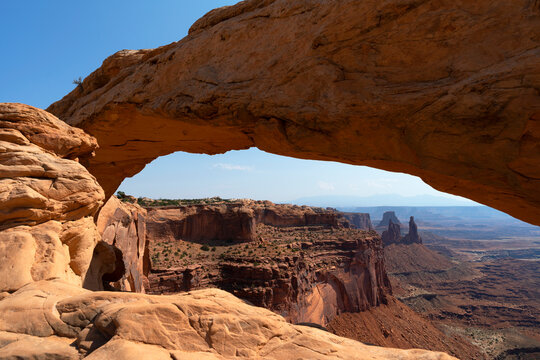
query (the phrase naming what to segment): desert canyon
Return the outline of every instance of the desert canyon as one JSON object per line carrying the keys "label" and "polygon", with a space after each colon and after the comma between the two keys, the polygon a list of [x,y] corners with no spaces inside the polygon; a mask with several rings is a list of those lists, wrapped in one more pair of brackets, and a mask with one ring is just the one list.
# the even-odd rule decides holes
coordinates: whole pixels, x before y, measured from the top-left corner
{"label": "desert canyon", "polygon": [[[469,288],[464,290],[444,277],[464,264],[435,251],[438,238],[421,231],[420,218],[410,216],[404,233],[396,214],[388,214],[376,225],[366,213],[248,200],[209,199],[192,203],[161,204],[155,200],[113,195],[123,180],[140,172],[152,159],[177,151],[211,154],[254,147],[276,154],[307,159],[330,160],[417,175],[436,189],[472,199],[535,225],[540,225],[540,3],[536,1],[385,1],[249,0],[211,11],[192,26],[187,37],[158,49],[122,50],[110,57],[72,91],[46,110],[18,103],[0,103],[0,359],[307,359],[424,359],[483,358],[481,346],[464,342],[464,334],[441,332],[441,327],[463,318],[487,325],[488,312],[498,308],[499,319],[510,322],[512,307],[489,292],[505,285],[488,275],[514,266],[507,261],[469,267]],[[464,306],[477,288],[485,316],[476,317]],[[531,301],[530,333],[540,339],[536,305]],[[437,290],[462,303],[433,303]],[[521,283],[515,298],[531,299],[536,294]],[[521,263],[523,272],[530,271],[530,264]],[[415,264],[417,255],[429,260]]]}

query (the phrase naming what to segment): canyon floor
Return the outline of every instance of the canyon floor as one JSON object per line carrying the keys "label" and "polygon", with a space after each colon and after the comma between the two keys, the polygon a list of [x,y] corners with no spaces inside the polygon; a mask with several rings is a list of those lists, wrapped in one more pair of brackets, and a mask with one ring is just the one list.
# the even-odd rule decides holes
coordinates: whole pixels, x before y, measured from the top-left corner
{"label": "canyon floor", "polygon": [[441,216],[436,219],[418,220],[424,245],[392,246],[385,249],[387,268],[395,296],[416,312],[425,316],[438,328],[449,336],[460,335],[481,349],[486,359],[539,359],[540,352],[540,229],[507,217],[484,218],[450,217]]}

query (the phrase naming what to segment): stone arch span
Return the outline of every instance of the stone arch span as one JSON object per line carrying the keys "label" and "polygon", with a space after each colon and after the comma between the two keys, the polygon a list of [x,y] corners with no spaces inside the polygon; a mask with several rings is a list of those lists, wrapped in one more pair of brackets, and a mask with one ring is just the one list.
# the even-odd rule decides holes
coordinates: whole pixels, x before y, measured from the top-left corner
{"label": "stone arch span", "polygon": [[417,175],[436,189],[472,199],[540,226],[540,8],[537,1],[525,0],[510,1],[498,0],[458,1],[432,0],[329,0],[247,0],[233,6],[213,10],[194,24],[187,37],[175,43],[152,50],[121,51],[108,58],[71,93],[47,109],[68,123],[82,128],[97,138],[100,146],[95,156],[86,165],[110,196],[126,176],[133,176],[156,157],[178,151],[212,154],[255,146],[271,153],[308,159],[331,160]]}

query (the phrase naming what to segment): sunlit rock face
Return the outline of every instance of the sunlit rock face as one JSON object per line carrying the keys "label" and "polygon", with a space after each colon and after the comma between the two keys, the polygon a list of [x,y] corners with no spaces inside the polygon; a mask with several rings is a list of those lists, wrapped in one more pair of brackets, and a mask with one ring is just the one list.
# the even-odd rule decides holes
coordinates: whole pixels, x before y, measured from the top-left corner
{"label": "sunlit rock face", "polygon": [[146,210],[135,204],[121,201],[113,196],[107,202],[101,210],[97,219],[97,227],[103,241],[110,245],[114,248],[117,255],[119,264],[115,278],[108,278],[109,285],[118,290],[144,293],[147,286],[147,276],[149,272],[149,265],[148,249],[146,235]]}
{"label": "sunlit rock face", "polygon": [[[197,244],[245,244],[245,248],[255,250],[255,256],[247,252],[236,255],[218,255],[217,259],[201,256],[196,263],[182,266],[178,264],[164,266],[158,262],[148,276],[149,282],[148,292],[155,294],[170,294],[204,288],[215,287],[226,290],[241,298],[280,314],[293,323],[310,322],[325,325],[339,313],[360,311],[385,303],[391,291],[384,265],[382,243],[377,233],[354,229],[344,214],[335,210],[243,199],[215,204],[197,204],[146,208],[146,223],[148,247],[153,247],[157,253],[150,251],[150,258],[160,254],[158,248],[166,244],[177,249],[178,243]],[[273,247],[281,249],[279,256],[269,249]],[[106,216],[102,210],[100,218]]]}
{"label": "sunlit rock face", "polygon": [[291,358],[318,359],[431,359],[436,360],[456,359],[443,353],[416,349],[405,350],[368,346],[356,341],[345,339],[321,330],[287,323],[282,317],[265,309],[249,305],[225,291],[214,289],[199,290],[172,296],[160,296],[119,292],[93,292],[58,280],[34,282],[25,286],[14,293],[6,295],[0,302],[0,358],[5,359],[124,359],[235,359],[242,358],[287,359]]}
{"label": "sunlit rock face", "polygon": [[110,196],[124,178],[135,174],[156,157],[180,150],[197,153],[213,154],[255,146],[268,152],[301,158],[339,161],[417,175],[436,189],[466,197],[499,209],[531,223],[540,224],[540,61],[540,10],[537,2],[527,0],[431,1],[336,1],[248,0],[231,7],[214,10],[193,25],[187,37],[175,43],[152,50],[124,50],[110,57],[76,89],[48,109],[67,123],[81,127],[98,139],[100,148],[88,167]]}
{"label": "sunlit rock face", "polygon": [[97,286],[88,274],[95,245],[100,240],[93,221],[93,216],[103,203],[104,193],[94,177],[78,161],[86,161],[97,147],[96,140],[79,129],[71,127],[45,111],[21,104],[0,104],[0,291],[14,291],[28,283],[44,279],[59,278],[80,286],[86,282],[89,287]]}

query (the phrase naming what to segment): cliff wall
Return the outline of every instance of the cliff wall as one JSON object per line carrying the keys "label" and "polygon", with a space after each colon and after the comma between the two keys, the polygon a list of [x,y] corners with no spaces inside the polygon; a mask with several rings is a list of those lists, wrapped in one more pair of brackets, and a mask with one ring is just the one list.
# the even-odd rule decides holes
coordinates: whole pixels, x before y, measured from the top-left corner
{"label": "cliff wall", "polygon": [[362,213],[347,212],[343,213],[345,218],[354,226],[359,229],[368,230],[372,230],[374,229],[371,221],[370,214],[368,213]]}
{"label": "cliff wall", "polygon": [[[384,303],[391,290],[385,271],[381,240],[376,233],[353,229],[342,213],[333,210],[291,205],[277,205],[270,202],[243,200],[235,203],[211,205],[148,209],[147,237],[154,248],[150,253],[154,266],[149,275],[149,292],[157,294],[179,292],[208,287],[219,287],[253,303],[281,314],[293,322],[309,322],[326,324],[339,313],[360,311]],[[195,238],[187,236],[182,225],[174,226],[176,222],[184,222],[188,213],[202,218],[218,208],[222,211],[217,224],[211,224],[213,217],[205,218],[209,233]],[[232,236],[214,237],[216,228],[221,228],[223,219],[230,219],[229,229],[242,233],[242,220],[248,213],[251,217],[249,221],[253,230],[249,244],[234,241]],[[198,260],[180,267],[178,263],[170,264],[171,258],[181,258],[183,253],[189,254]],[[200,244],[212,247],[218,257],[197,250]],[[161,253],[168,258],[167,263],[157,260]],[[174,250],[174,256],[170,255],[171,245]]]}

